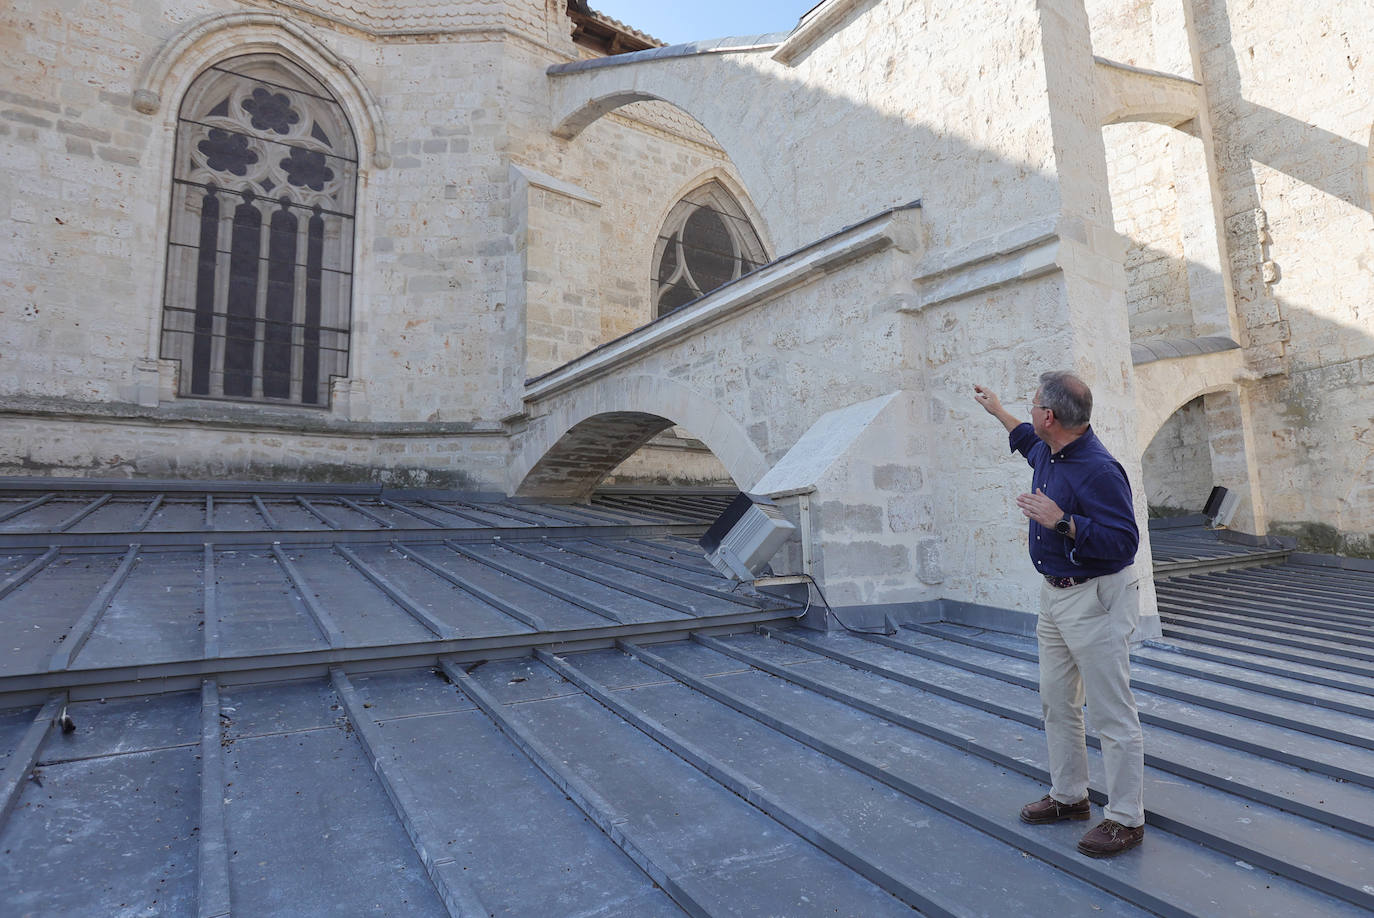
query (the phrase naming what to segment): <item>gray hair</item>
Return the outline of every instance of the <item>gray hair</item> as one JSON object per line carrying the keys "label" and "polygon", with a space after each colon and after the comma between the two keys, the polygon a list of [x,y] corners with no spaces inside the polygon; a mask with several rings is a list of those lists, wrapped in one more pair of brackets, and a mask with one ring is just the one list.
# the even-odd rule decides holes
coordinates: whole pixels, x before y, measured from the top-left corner
{"label": "gray hair", "polygon": [[1091,391],[1081,378],[1069,371],[1048,371],[1039,376],[1040,388],[1040,400],[1043,406],[1053,411],[1055,416],[1065,428],[1074,429],[1086,427],[1090,421],[1093,400]]}

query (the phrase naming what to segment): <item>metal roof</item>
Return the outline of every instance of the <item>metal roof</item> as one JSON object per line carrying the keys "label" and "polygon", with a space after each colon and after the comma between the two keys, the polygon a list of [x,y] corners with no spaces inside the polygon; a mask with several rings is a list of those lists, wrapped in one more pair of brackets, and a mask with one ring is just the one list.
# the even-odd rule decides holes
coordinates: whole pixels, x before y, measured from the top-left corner
{"label": "metal roof", "polygon": [[[949,622],[908,622],[892,637],[800,629],[794,605],[722,581],[695,550],[688,527],[724,500],[621,493],[578,506],[493,501],[469,496],[317,493],[296,501],[284,491],[63,491],[53,494],[1,490],[0,633],[13,642],[0,690],[0,915],[890,915],[1367,915],[1374,906],[1374,718],[1374,571],[1302,561],[1174,576],[1158,583],[1165,638],[1138,651],[1133,675],[1146,735],[1148,832],[1142,848],[1106,862],[1079,856],[1073,844],[1087,825],[1023,826],[1016,810],[1043,793],[1046,772],[1033,639]],[[65,703],[75,729],[54,724]]]}

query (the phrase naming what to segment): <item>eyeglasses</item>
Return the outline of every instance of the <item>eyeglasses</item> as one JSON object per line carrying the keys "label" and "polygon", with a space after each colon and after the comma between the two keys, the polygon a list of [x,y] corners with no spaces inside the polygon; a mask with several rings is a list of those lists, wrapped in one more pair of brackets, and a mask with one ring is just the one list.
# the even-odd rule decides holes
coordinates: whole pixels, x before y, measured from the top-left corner
{"label": "eyeglasses", "polygon": [[1050,410],[1047,406],[1033,403],[1031,402],[1029,406],[1032,412],[1037,409],[1049,411]]}

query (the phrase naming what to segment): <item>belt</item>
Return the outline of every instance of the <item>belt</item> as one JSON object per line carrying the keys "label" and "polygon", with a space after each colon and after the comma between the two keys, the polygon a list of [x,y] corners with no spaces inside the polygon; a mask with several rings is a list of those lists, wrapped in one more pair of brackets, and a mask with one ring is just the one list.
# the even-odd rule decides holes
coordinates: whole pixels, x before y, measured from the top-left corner
{"label": "belt", "polygon": [[1056,588],[1064,589],[1091,581],[1095,577],[1057,577],[1045,575],[1044,578],[1048,584]]}

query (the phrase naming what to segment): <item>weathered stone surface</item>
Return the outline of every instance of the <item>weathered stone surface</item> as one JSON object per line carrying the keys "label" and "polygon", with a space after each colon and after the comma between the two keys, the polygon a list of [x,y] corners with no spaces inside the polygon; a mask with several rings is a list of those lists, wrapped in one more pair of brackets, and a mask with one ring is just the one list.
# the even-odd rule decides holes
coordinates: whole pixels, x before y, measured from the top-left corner
{"label": "weathered stone surface", "polygon": [[[0,469],[57,474],[437,477],[512,488],[538,465],[542,481],[588,486],[656,425],[676,425],[711,449],[720,464],[680,462],[665,448],[634,474],[758,481],[828,412],[901,391],[901,405],[827,465],[816,482],[817,556],[846,601],[910,601],[931,593],[998,605],[1034,604],[1014,498],[1025,475],[968,396],[972,382],[988,383],[1020,411],[1045,367],[1075,367],[1098,394],[1096,425],[1136,481],[1140,501],[1191,503],[1210,480],[1248,491],[1250,526],[1330,524],[1344,545],[1374,530],[1370,391],[1374,384],[1374,237],[1370,233],[1370,75],[1374,20],[1356,3],[1180,4],[981,0],[916,8],[891,0],[858,5],[785,62],[766,49],[626,62],[550,76],[548,67],[578,59],[561,5],[533,0],[241,3],[25,0],[0,10],[0,214],[5,242],[0,249]],[[251,46],[282,51],[309,69],[344,106],[360,147],[348,376],[333,381],[329,408],[256,408],[175,398],[178,367],[159,360],[177,98],[198,72]],[[651,322],[657,237],[673,204],[708,180],[736,196],[771,256],[783,255],[918,198],[918,230],[761,295],[727,318],[585,381],[577,392],[527,403],[525,382]],[[1092,54],[1198,81],[1204,104],[1191,124],[1102,124]],[[1244,351],[1131,367],[1130,338],[1229,335]],[[858,535],[886,560],[861,575],[836,563]],[[467,428],[396,435],[390,425],[469,424]]]}

